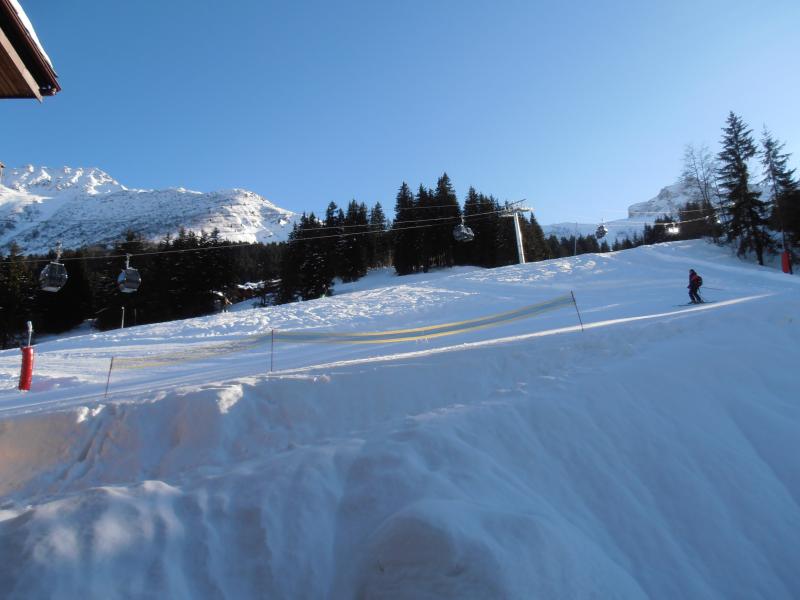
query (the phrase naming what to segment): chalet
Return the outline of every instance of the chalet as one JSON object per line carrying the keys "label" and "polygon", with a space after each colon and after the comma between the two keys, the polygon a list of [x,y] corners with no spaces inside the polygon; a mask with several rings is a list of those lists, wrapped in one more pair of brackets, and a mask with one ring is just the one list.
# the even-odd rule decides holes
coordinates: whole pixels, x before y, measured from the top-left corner
{"label": "chalet", "polygon": [[55,95],[61,89],[57,81],[57,76],[49,59],[37,37],[31,23],[17,0],[0,0],[0,98],[35,98],[41,101],[43,97]]}

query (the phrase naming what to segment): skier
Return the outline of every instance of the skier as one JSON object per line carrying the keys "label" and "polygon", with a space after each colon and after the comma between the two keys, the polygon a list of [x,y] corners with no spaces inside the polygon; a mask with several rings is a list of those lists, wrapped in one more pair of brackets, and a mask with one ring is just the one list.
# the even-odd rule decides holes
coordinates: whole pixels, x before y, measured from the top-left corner
{"label": "skier", "polygon": [[698,291],[702,284],[702,279],[693,269],[689,269],[689,284],[688,286],[690,299],[692,304],[704,303],[698,292]]}

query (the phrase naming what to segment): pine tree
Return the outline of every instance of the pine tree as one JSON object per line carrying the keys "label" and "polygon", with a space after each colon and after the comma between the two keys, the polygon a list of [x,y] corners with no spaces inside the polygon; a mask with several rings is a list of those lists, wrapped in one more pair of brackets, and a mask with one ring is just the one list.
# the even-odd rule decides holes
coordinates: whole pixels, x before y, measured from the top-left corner
{"label": "pine tree", "polygon": [[470,186],[464,204],[464,217],[465,225],[471,229],[475,236],[474,240],[467,245],[464,258],[465,264],[470,264],[488,267],[492,251],[489,244],[493,245],[493,234],[487,235],[491,225],[486,216],[480,214],[482,210],[481,198],[474,188]]}
{"label": "pine tree", "polygon": [[369,241],[367,234],[369,226],[366,206],[353,200],[349,203],[344,222],[344,234],[341,239],[342,243],[338,273],[344,282],[350,282],[355,281],[367,273],[367,245]]}
{"label": "pine tree", "polygon": [[430,243],[428,253],[430,260],[429,264],[450,267],[455,264],[456,242],[453,236],[453,228],[460,222],[461,214],[461,208],[449,177],[446,172],[437,181],[436,189],[431,198],[432,205],[436,207],[433,211],[435,218],[440,219],[436,224],[426,229]]}
{"label": "pine tree", "polygon": [[[325,218],[323,222],[324,230],[316,234],[324,237],[316,242],[320,251],[326,255],[327,276],[331,279],[341,275],[346,243],[344,238],[345,228],[345,217],[343,211],[333,201],[328,204]],[[310,229],[310,224],[307,220],[305,228]]]}
{"label": "pine tree", "polygon": [[416,237],[415,258],[416,270],[427,272],[434,263],[434,258],[436,254],[436,241],[437,237],[434,224],[440,215],[434,201],[434,193],[420,183],[414,202],[415,210],[414,226],[418,228]]}
{"label": "pine tree", "polygon": [[301,267],[305,260],[306,245],[302,243],[303,230],[307,227],[308,217],[304,212],[299,221],[295,223],[288,237],[287,248],[282,261],[280,275],[280,285],[277,299],[279,303],[293,302],[298,298],[302,286]]}
{"label": "pine tree", "polygon": [[723,130],[722,149],[718,156],[720,165],[718,170],[720,185],[728,201],[727,211],[730,218],[726,225],[728,241],[738,240],[738,253],[741,257],[751,250],[755,252],[759,266],[764,264],[764,252],[770,248],[771,240],[766,230],[767,220],[767,205],[759,199],[760,194],[750,189],[748,166],[747,162],[756,155],[756,147],[750,130],[740,117],[730,112],[726,126]]}
{"label": "pine tree", "polygon": [[544,260],[548,257],[548,249],[546,240],[542,229],[532,212],[530,218],[525,224],[525,253],[527,262],[534,262]]}
{"label": "pine tree", "polygon": [[798,184],[794,177],[795,169],[789,169],[788,164],[790,154],[782,152],[785,144],[777,142],[765,127],[762,136],[762,149],[760,153],[763,175],[761,183],[767,190],[768,199],[771,204],[771,214],[770,221],[774,229],[782,231],[784,249],[789,249],[791,239],[796,231],[792,231],[790,215],[792,211],[789,204],[798,188]]}
{"label": "pine tree", "polygon": [[0,265],[0,343],[3,349],[13,346],[22,332],[26,321],[30,319],[32,308],[32,300],[35,294],[35,284],[31,273],[26,267],[18,245],[12,241],[8,256],[3,259]]}
{"label": "pine tree", "polygon": [[414,197],[408,185],[403,182],[397,194],[395,208],[395,218],[392,228],[392,235],[394,248],[393,259],[393,265],[398,275],[412,274],[416,269],[418,262],[417,248],[419,235],[418,230],[413,228],[415,223],[415,204]]}
{"label": "pine tree", "polygon": [[369,267],[380,267],[385,266],[390,263],[391,257],[391,250],[387,233],[387,222],[380,201],[371,210],[369,216],[369,229],[370,233],[369,237],[368,254],[368,263]]}
{"label": "pine tree", "polygon": [[330,266],[330,257],[327,253],[325,245],[320,243],[320,237],[328,235],[323,225],[312,212],[309,216],[302,244],[306,246],[304,254],[304,260],[300,267],[302,279],[301,293],[304,300],[319,298],[329,294],[333,286],[332,270]]}
{"label": "pine tree", "polygon": [[561,245],[559,239],[553,234],[547,237],[548,254],[548,258],[554,259],[562,257],[561,249]]}

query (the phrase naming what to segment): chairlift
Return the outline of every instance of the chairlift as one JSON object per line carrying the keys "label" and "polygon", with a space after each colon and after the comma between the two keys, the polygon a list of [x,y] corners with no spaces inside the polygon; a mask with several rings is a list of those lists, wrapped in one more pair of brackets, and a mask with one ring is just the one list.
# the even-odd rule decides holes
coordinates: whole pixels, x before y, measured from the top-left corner
{"label": "chairlift", "polygon": [[130,267],[130,262],[131,254],[126,254],[126,266],[120,273],[117,279],[117,283],[120,291],[124,293],[132,293],[137,291],[141,283],[141,277],[137,269]]}
{"label": "chairlift", "polygon": [[461,219],[461,223],[457,224],[453,231],[453,235],[455,240],[459,242],[469,242],[473,240],[475,236],[471,228],[470,228],[465,225],[463,217]]}
{"label": "chairlift", "polygon": [[64,265],[59,262],[62,252],[61,242],[58,242],[56,249],[56,258],[43,268],[39,276],[40,286],[42,290],[50,292],[58,292],[66,283],[68,279],[68,274]]}
{"label": "chairlift", "polygon": [[602,223],[597,227],[595,234],[595,238],[599,240],[603,238],[607,235],[608,231],[607,227]]}

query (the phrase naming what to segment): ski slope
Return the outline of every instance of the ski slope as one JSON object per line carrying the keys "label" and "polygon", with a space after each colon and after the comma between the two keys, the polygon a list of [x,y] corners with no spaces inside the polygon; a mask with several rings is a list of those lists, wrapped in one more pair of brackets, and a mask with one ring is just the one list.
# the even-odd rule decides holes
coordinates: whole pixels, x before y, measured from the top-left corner
{"label": "ski slope", "polygon": [[[32,393],[16,392],[19,351],[0,352],[0,587],[8,597],[542,598],[587,597],[644,598],[794,598],[800,596],[800,413],[797,397],[800,342],[798,278],[738,261],[725,250],[695,240],[490,270],[462,268],[399,278],[382,270],[321,300],[257,309],[243,304],[227,314],[47,341],[38,345]],[[363,333],[410,329],[474,319],[549,300],[574,291],[585,328],[571,305],[511,322],[443,337],[379,344],[276,343],[272,354],[272,331]],[[702,274],[707,305],[685,306],[688,268]],[[111,357],[116,364],[104,399]]]}

